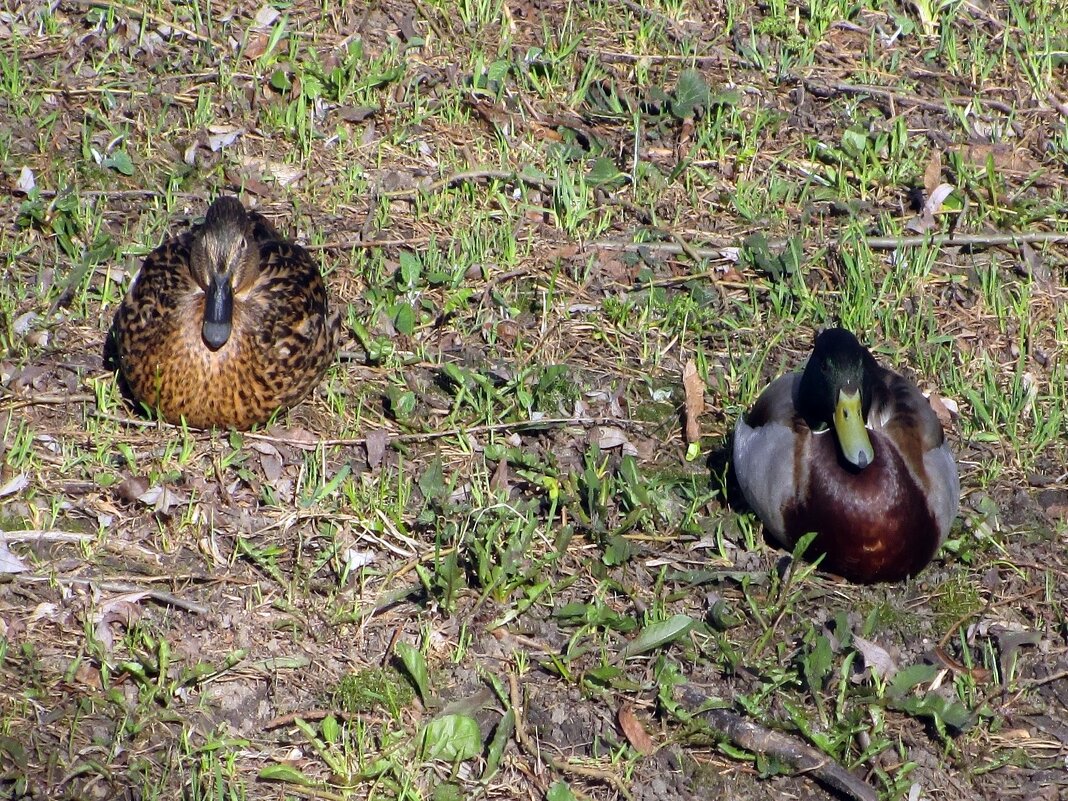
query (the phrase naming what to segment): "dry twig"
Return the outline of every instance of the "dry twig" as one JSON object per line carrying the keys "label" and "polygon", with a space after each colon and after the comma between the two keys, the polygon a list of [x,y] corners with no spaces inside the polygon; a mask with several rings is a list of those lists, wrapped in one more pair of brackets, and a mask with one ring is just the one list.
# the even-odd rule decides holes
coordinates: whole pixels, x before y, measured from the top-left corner
{"label": "dry twig", "polygon": [[678,689],[678,700],[686,710],[697,715],[718,736],[738,747],[755,753],[769,756],[791,766],[800,773],[810,775],[822,784],[856,801],[877,801],[878,795],[876,791],[829,757],[794,737],[766,728],[728,709],[700,709],[711,699],[693,685],[684,685]]}

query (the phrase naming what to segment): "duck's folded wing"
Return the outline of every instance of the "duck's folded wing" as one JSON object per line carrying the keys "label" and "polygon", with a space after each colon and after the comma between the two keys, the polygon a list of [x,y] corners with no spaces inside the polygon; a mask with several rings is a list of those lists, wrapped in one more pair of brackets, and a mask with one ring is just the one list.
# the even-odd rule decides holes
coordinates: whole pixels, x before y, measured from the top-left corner
{"label": "duck's folded wing", "polygon": [[960,486],[957,465],[945,437],[942,426],[929,401],[911,381],[891,371],[883,369],[879,389],[869,420],[887,434],[912,468],[917,478],[924,486],[925,496],[943,539],[959,509]]}
{"label": "duck's folded wing", "polygon": [[876,391],[868,419],[870,426],[884,429],[890,437],[898,441],[906,437],[914,440],[921,453],[936,449],[944,443],[944,434],[941,424],[930,403],[913,382],[894,372],[881,367],[879,379],[876,383]]}
{"label": "duck's folded wing", "polygon": [[948,445],[944,443],[939,447],[929,451],[922,457],[928,481],[927,496],[928,504],[937,522],[941,543],[958,513],[960,497],[960,485],[957,465]]}
{"label": "duck's folded wing", "polygon": [[782,510],[795,496],[799,477],[795,473],[795,458],[799,434],[795,427],[795,413],[794,398],[800,377],[800,373],[791,373],[775,380],[765,389],[750,412],[739,419],[735,429],[733,447],[733,459],[736,477],[746,500],[775,538],[787,545]]}

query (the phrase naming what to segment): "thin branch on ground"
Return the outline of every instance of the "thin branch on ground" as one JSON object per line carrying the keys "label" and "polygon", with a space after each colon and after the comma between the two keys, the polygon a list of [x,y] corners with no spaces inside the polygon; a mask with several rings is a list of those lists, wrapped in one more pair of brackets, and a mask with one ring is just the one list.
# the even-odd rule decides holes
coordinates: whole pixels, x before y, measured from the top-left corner
{"label": "thin branch on ground", "polygon": [[38,576],[22,574],[15,574],[15,579],[20,582],[39,584],[44,583],[57,583],[61,585],[76,586],[90,586],[108,592],[131,593],[141,593],[159,603],[181,609],[196,614],[206,614],[210,609],[200,604],[186,600],[167,592],[149,589],[131,584],[88,578],[75,578],[48,576]]}
{"label": "thin branch on ground", "polygon": [[[644,426],[638,421],[619,418],[596,418],[564,417],[479,425],[467,427],[459,427],[423,433],[390,435],[389,442],[412,443],[427,442],[443,438],[457,436],[573,426],[592,428],[599,426],[610,426],[642,430]],[[243,435],[251,439],[300,446],[354,446],[366,444],[366,438],[347,438],[325,439],[288,438],[277,434],[268,434],[257,432],[248,432]]]}
{"label": "thin branch on ground", "polygon": [[709,726],[713,733],[739,748],[775,759],[791,766],[800,774],[809,775],[822,784],[856,801],[878,801],[878,794],[874,788],[859,779],[831,758],[796,738],[770,729],[748,719],[731,710],[722,708],[702,709],[711,699],[693,685],[684,685],[678,689],[677,697],[684,709]]}
{"label": "thin branch on ground", "polygon": [[[935,101],[877,86],[852,84],[842,82],[824,83],[809,78],[803,82],[805,89],[818,97],[830,97],[837,94],[858,95],[868,95],[885,99],[895,103],[945,113],[950,111],[949,105],[964,107],[970,106],[975,101],[975,97],[948,97],[941,101]],[[1016,114],[1017,110],[1005,102],[984,98],[979,101],[981,105],[1004,114]]]}
{"label": "thin branch on ground", "polygon": [[1022,243],[1057,243],[1068,242],[1068,232],[1040,232],[958,234],[936,235],[931,236],[925,235],[871,237],[863,240],[869,248],[877,250],[890,250],[902,247],[920,246],[930,244],[939,247],[991,247],[1011,245]]}
{"label": "thin branch on ground", "polygon": [[92,541],[96,539],[95,535],[74,532],[51,530],[16,530],[0,532],[0,543],[33,542],[47,542],[76,543]]}
{"label": "thin branch on ground", "polygon": [[197,41],[205,43],[211,43],[211,39],[183,26],[176,22],[143,10],[136,7],[118,2],[109,2],[105,0],[67,0],[72,4],[87,8],[95,8],[120,14],[124,13],[143,21],[150,21],[158,26],[168,27],[179,33]]}
{"label": "thin branch on ground", "polygon": [[[1047,243],[1056,244],[1068,241],[1068,232],[1039,232],[960,234],[932,235],[914,235],[869,237],[857,240],[874,250],[891,250],[899,248],[929,245],[940,248],[951,247],[994,247],[1025,243]],[[688,242],[682,242],[676,237],[676,242],[636,242],[614,239],[606,239],[589,242],[586,247],[593,249],[615,250],[629,252],[648,252],[666,255],[686,255],[693,259],[702,260],[706,259],[723,260],[727,259],[723,251],[732,247],[740,247],[738,243],[727,242],[717,245],[696,246]],[[772,250],[787,246],[787,240],[769,240],[766,245]],[[838,246],[844,246],[845,242],[840,240]]]}

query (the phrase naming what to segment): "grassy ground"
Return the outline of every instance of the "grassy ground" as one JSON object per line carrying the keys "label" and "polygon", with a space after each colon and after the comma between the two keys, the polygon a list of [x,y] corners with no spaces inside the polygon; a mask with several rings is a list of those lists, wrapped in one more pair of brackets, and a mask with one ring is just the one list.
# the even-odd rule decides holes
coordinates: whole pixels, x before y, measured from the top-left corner
{"label": "grassy ground", "polygon": [[[0,13],[0,150],[6,199],[0,233],[0,521],[10,553],[30,569],[0,581],[0,793],[19,798],[551,798],[820,798],[830,793],[796,755],[806,745],[852,772],[855,798],[1062,798],[1068,790],[1068,623],[1065,240],[997,240],[997,234],[1068,232],[1068,12],[1061,2],[579,2],[453,0],[218,5],[63,0],[17,4]],[[836,321],[857,330],[882,360],[948,400],[963,486],[961,517],[935,564],[909,584],[868,588],[842,584],[765,542],[755,518],[733,506],[723,449],[736,418],[771,377],[802,362],[817,328]],[[237,190],[319,258],[346,323],[345,352],[314,397],[264,430],[248,434],[188,432],[147,422],[123,401],[102,351],[109,320],[145,252],[198,217],[217,193]],[[681,423],[683,365],[692,360],[707,388],[700,454],[688,461]],[[727,710],[712,722],[690,714],[701,696]],[[745,738],[731,719],[786,735],[783,749],[764,730]],[[938,240],[948,234],[974,236],[967,246]]]}

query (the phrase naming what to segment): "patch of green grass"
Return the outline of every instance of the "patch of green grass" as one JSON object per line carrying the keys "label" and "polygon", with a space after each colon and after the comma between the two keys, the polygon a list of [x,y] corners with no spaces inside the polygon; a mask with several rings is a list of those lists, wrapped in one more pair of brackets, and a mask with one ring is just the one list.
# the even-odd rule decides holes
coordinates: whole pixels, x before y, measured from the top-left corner
{"label": "patch of green grass", "polygon": [[335,693],[335,699],[339,708],[350,713],[366,712],[381,708],[395,715],[401,709],[408,706],[414,698],[414,692],[409,684],[395,671],[387,668],[370,668],[348,674],[342,678]]}

